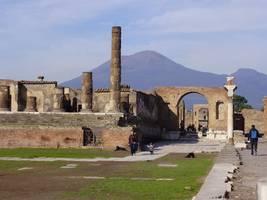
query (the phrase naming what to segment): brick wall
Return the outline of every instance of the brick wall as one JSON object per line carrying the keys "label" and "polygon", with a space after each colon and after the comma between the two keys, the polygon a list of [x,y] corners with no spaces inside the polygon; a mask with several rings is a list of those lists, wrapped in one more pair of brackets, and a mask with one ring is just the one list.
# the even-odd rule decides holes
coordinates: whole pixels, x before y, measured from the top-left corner
{"label": "brick wall", "polygon": [[13,128],[15,127],[10,128],[6,127],[7,128],[0,128],[0,148],[13,147],[77,147],[82,146],[83,140],[83,130],[80,128]]}
{"label": "brick wall", "polygon": [[128,140],[129,136],[132,132],[132,128],[126,127],[124,128],[116,128],[104,129],[100,130],[101,140],[105,148],[110,148],[114,149],[116,146],[127,147],[128,147]]}

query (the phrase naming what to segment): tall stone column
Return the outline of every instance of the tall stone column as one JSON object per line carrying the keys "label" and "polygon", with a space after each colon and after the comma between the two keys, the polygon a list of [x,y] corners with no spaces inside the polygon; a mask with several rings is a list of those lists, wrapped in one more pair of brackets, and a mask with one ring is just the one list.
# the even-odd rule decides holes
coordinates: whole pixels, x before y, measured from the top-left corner
{"label": "tall stone column", "polygon": [[111,61],[110,88],[110,97],[109,108],[108,112],[120,112],[120,101],[121,81],[121,27],[117,26],[113,27],[112,28],[112,50]]}
{"label": "tall stone column", "polygon": [[93,102],[93,85],[92,72],[83,72],[82,77],[82,87],[81,98],[82,108],[82,112],[92,112]]}
{"label": "tall stone column", "polygon": [[29,112],[37,112],[37,98],[33,96],[27,96],[26,111]]}
{"label": "tall stone column", "polygon": [[9,104],[9,86],[2,86],[1,84],[0,89],[0,111],[10,111]]}
{"label": "tall stone column", "polygon": [[234,92],[238,86],[234,85],[233,79],[234,81],[234,77],[227,77],[227,82],[225,86],[224,86],[227,91],[228,101],[227,105],[228,109],[227,120],[227,134],[229,141],[233,141],[233,114],[234,116],[233,107],[233,98]]}
{"label": "tall stone column", "polygon": [[55,92],[53,99],[53,111],[56,112],[63,112],[64,110],[63,105],[64,89],[65,88],[57,88],[56,87]]}

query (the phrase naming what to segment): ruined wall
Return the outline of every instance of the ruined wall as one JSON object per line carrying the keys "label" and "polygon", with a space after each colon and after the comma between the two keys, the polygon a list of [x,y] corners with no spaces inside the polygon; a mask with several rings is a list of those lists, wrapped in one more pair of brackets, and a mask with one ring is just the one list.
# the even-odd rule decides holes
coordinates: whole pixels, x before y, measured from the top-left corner
{"label": "ruined wall", "polygon": [[0,148],[15,147],[77,147],[82,146],[83,136],[83,132],[81,128],[37,128],[39,127],[31,128],[26,128],[18,127],[20,128],[10,127],[2,127],[0,130]]}
{"label": "ruined wall", "polygon": [[57,86],[56,82],[46,83],[42,83],[41,81],[39,82],[21,82],[19,85],[19,111],[24,111],[26,107],[27,96],[33,96],[37,98],[37,111],[40,112],[52,112],[53,110],[53,98],[55,93],[55,89]]}
{"label": "ruined wall", "polygon": [[118,145],[127,147],[129,134],[131,133],[132,129],[131,127],[119,127],[118,125],[122,114],[106,114],[84,113],[85,114],[77,113],[13,113],[0,113],[0,147],[58,147],[56,146],[65,147],[78,147],[83,145],[83,132],[82,127],[87,127],[91,129],[96,136],[99,143],[99,145],[109,148],[113,148]]}
{"label": "ruined wall", "polygon": [[262,111],[254,109],[243,109],[242,112],[242,114],[244,118],[245,129],[245,133],[248,133],[251,128],[252,127],[250,126],[254,124],[261,134],[262,133],[264,132],[264,119],[263,121],[264,113]]}
{"label": "ruined wall", "polygon": [[82,107],[81,102],[81,91],[80,89],[64,88],[64,103],[63,101],[64,107],[64,111],[67,112],[78,112],[80,111]]}
{"label": "ruined wall", "polygon": [[194,112],[193,119],[196,130],[197,129],[198,131],[200,126],[204,127],[208,127],[208,114],[209,116],[208,105],[206,104],[194,104],[193,107],[193,114]]}
{"label": "ruined wall", "polygon": [[4,85],[9,86],[10,95],[9,104],[9,110],[12,111],[18,111],[18,103],[17,103],[19,98],[18,95],[18,83],[17,81],[9,80],[0,80],[0,85]]}
{"label": "ruined wall", "polygon": [[[109,89],[97,89],[93,94],[93,111],[96,112],[105,112],[106,108],[106,107],[109,103],[110,93],[109,94]],[[128,89],[126,89],[122,88],[121,95],[121,101],[127,97],[127,96],[132,95],[136,95],[133,93]]]}
{"label": "ruined wall", "polygon": [[118,128],[103,129],[99,130],[98,133],[98,134],[101,139],[101,144],[103,144],[106,148],[110,148],[114,149],[117,146],[124,147],[128,147],[128,139],[129,137],[132,133],[132,128],[128,127],[119,127],[121,128],[116,127]]}
{"label": "ruined wall", "polygon": [[137,116],[143,120],[145,120],[153,122],[157,122],[158,120],[158,103],[157,99],[154,95],[150,94],[146,94],[142,92],[136,92],[137,97],[136,106],[136,112]]}

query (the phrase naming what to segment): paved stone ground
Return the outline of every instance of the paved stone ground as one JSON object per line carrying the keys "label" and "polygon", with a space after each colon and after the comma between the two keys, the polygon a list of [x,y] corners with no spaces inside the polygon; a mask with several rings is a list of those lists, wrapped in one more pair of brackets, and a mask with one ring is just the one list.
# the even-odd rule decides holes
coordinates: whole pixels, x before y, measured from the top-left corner
{"label": "paved stone ground", "polygon": [[223,199],[228,195],[227,191],[230,192],[231,190],[232,184],[230,181],[226,183],[227,177],[232,178],[234,172],[239,164],[239,158],[237,153],[233,145],[227,144],[224,148],[219,154],[214,165],[197,195],[196,194],[195,200],[207,200],[211,199],[215,200],[218,199]]}
{"label": "paved stone ground", "polygon": [[34,161],[60,161],[81,162],[87,162],[110,161],[115,161],[130,162],[141,161],[154,160],[164,156],[170,153],[188,153],[193,152],[197,153],[206,152],[220,152],[223,147],[224,147],[225,143],[223,142],[205,139],[197,139],[193,136],[188,135],[190,136],[186,137],[179,141],[173,142],[160,142],[155,145],[155,152],[152,156],[148,151],[140,152],[133,156],[128,156],[121,158],[96,158],[90,159],[58,158],[27,158],[5,157],[0,157],[0,160]]}
{"label": "paved stone ground", "polygon": [[250,150],[238,150],[240,153],[243,164],[240,168],[239,172],[235,175],[237,177],[234,181],[234,190],[231,194],[230,196],[232,200],[256,200],[256,185],[258,180],[262,178],[267,177],[267,140],[265,139],[264,141],[260,141],[259,143],[258,150],[258,155],[256,156],[251,156],[250,154]]}

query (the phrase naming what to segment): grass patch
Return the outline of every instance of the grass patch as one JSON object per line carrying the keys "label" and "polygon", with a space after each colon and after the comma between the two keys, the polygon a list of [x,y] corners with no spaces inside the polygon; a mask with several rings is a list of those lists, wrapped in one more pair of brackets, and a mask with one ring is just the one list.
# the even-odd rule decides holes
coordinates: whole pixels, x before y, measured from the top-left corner
{"label": "grass patch", "polygon": [[80,149],[66,148],[62,149],[44,148],[15,148],[13,149],[0,149],[0,157],[10,157],[31,158],[44,157],[53,158],[57,158],[55,157],[62,158],[93,158],[100,157],[104,158],[115,157],[121,157],[129,155],[129,153],[127,152],[115,152],[110,150],[98,149]]}
{"label": "grass patch", "polygon": [[[203,179],[211,168],[213,164],[214,154],[200,154],[194,159],[185,159],[184,155],[178,154],[170,155],[156,161],[150,162],[141,162],[131,163],[119,167],[118,170],[112,170],[111,174],[106,174],[107,180],[94,180],[88,181],[78,192],[66,192],[64,196],[65,199],[96,199],[100,200],[105,199],[115,200],[125,199],[129,200],[142,199],[155,199],[159,200],[172,199],[179,199],[183,200],[190,199],[198,192],[202,184]],[[131,180],[130,177],[159,178],[170,178],[175,179],[172,181],[140,180]],[[158,163],[168,163],[177,164],[177,167],[173,168],[158,167]],[[111,179],[111,177],[120,177],[123,179]],[[188,185],[191,189],[189,190],[185,189]],[[101,176],[102,174],[94,174]]]}
{"label": "grass patch", "polygon": [[57,168],[64,165],[66,162],[61,161],[51,162],[45,162],[27,161],[0,161],[0,174],[3,173],[12,173],[17,172],[17,171],[19,168],[28,167],[38,168],[40,170],[46,170],[49,168],[53,167],[57,167]]}

